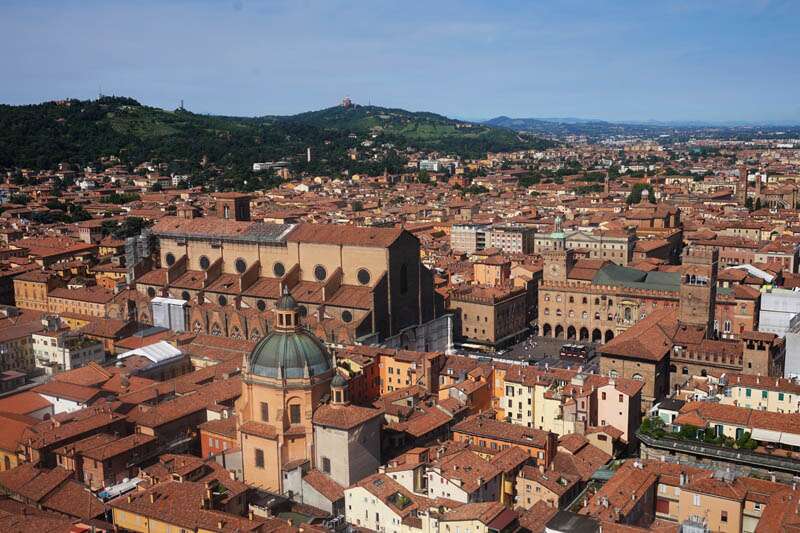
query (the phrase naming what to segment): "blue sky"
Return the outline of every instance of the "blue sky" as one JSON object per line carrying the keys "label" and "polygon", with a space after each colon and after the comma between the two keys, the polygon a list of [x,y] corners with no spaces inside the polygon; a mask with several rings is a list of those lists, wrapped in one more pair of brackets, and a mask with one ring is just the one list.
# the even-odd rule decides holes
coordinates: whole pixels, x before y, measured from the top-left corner
{"label": "blue sky", "polygon": [[475,118],[503,115],[518,117],[575,117],[620,120],[800,121],[800,0],[490,0],[486,1],[190,0],[0,0],[0,33],[2,37],[0,103],[22,104],[67,97],[94,98],[99,91],[135,97],[144,103],[172,109],[183,99],[191,111],[240,115],[288,114],[335,105],[345,94],[357,102]]}

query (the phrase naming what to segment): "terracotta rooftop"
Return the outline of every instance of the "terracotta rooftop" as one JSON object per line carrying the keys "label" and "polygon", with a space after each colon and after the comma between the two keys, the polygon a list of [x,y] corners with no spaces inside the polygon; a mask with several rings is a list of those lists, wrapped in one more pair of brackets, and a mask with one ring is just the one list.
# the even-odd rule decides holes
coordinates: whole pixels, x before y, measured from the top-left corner
{"label": "terracotta rooftop", "polygon": [[547,446],[549,433],[541,430],[521,426],[478,415],[474,415],[453,426],[452,432],[495,439],[526,446],[532,446],[543,449]]}

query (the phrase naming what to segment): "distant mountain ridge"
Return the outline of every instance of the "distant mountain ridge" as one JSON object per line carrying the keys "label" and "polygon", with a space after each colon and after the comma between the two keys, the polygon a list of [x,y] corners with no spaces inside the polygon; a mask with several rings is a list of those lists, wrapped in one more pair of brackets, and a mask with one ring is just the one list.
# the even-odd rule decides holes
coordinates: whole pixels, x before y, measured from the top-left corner
{"label": "distant mountain ridge", "polygon": [[559,138],[567,136],[583,136],[592,141],[596,141],[615,136],[636,136],[646,138],[668,138],[672,140],[685,140],[698,134],[708,138],[715,137],[728,139],[749,140],[757,137],[763,132],[767,132],[775,138],[790,138],[800,135],[800,129],[789,121],[784,125],[768,124],[760,125],[736,122],[722,123],[718,124],[700,121],[667,121],[619,122],[569,117],[559,118],[513,118],[506,116],[499,116],[479,123],[496,127],[502,127],[534,135]]}
{"label": "distant mountain ridge", "polygon": [[590,119],[571,117],[555,117],[515,118],[502,115],[497,117],[479,122],[483,124],[499,127],[519,128],[524,129],[537,126],[551,124],[576,125],[586,125],[590,124],[616,126],[652,126],[694,128],[735,127],[795,127],[800,124],[798,120],[774,121],[738,121],[734,120],[726,121],[676,120],[642,120],[616,121],[596,119]]}

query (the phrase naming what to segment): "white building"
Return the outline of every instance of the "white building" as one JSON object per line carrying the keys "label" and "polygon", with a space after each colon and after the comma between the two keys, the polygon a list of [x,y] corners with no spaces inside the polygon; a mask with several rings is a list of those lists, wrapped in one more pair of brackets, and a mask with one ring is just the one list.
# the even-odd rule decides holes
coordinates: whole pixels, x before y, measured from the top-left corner
{"label": "white building", "polygon": [[795,315],[792,319],[788,330],[785,334],[785,350],[784,373],[784,377],[791,378],[795,378],[800,377],[800,315]]}
{"label": "white building", "polygon": [[487,233],[490,227],[484,225],[466,224],[460,224],[458,225],[453,225],[451,229],[450,240],[451,249],[455,252],[463,252],[471,254],[486,248]]}
{"label": "white building", "polygon": [[491,228],[487,235],[486,248],[496,248],[506,253],[515,254],[528,254],[533,253],[534,245],[535,229],[533,228],[520,225],[499,225]]}
{"label": "white building", "polygon": [[105,358],[105,352],[102,342],[87,337],[80,333],[61,327],[60,320],[57,316],[44,317],[42,322],[45,327],[44,331],[32,334],[32,344],[36,367],[44,370],[46,374],[51,375],[81,367],[91,362],[102,363]]}
{"label": "white building", "polygon": [[151,300],[151,304],[153,320],[153,325],[157,327],[163,327],[176,332],[183,332],[187,331],[188,317],[188,302],[184,300],[161,297],[156,297]]}
{"label": "white building", "polygon": [[433,500],[414,494],[386,475],[379,472],[344,490],[345,498],[346,521],[353,526],[388,533],[487,533],[503,531],[516,531],[518,527],[518,514],[498,501],[492,501],[462,504],[454,501],[445,499]]}
{"label": "white building", "polygon": [[759,331],[764,332],[773,333],[780,336],[784,336],[790,328],[791,321],[800,311],[800,292],[784,289],[774,288],[769,290],[761,295],[761,301],[759,319]]}
{"label": "white building", "polygon": [[464,450],[439,459],[431,464],[427,472],[427,496],[432,499],[443,498],[463,503],[498,501],[500,494],[500,483],[502,471],[490,462],[485,460],[470,450]]}

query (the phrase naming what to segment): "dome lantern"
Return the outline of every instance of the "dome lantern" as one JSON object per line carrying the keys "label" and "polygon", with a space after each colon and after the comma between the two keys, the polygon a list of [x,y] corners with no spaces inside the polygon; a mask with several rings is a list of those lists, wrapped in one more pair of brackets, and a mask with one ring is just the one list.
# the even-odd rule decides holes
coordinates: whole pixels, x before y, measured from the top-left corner
{"label": "dome lantern", "polygon": [[332,405],[348,405],[350,400],[349,393],[349,382],[337,373],[331,383],[331,387]]}
{"label": "dome lantern", "polygon": [[279,331],[294,331],[300,328],[299,319],[299,307],[296,301],[289,292],[288,286],[283,285],[283,293],[276,303],[275,310],[275,329]]}
{"label": "dome lantern", "polygon": [[283,295],[277,300],[275,308],[275,326],[272,332],[262,339],[248,356],[245,362],[247,372],[254,376],[284,380],[300,379],[313,381],[322,376],[329,376],[333,367],[329,353],[323,343],[300,324],[299,307],[295,299],[290,294],[284,285]]}

